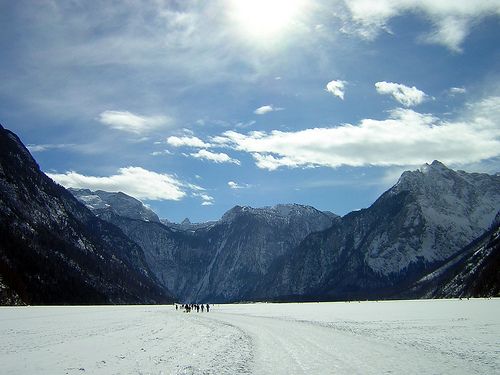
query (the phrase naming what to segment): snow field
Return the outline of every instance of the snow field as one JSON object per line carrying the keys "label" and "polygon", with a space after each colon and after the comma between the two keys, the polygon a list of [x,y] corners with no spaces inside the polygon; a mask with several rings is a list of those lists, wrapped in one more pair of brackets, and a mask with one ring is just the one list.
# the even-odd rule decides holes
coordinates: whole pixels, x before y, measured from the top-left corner
{"label": "snow field", "polygon": [[210,313],[183,313],[170,306],[120,306],[0,308],[0,360],[1,374],[296,374],[500,374],[500,299],[472,299],[468,300],[436,300],[334,303],[214,305]]}
{"label": "snow field", "polygon": [[[251,347],[245,334],[237,328],[199,316],[178,312],[171,306],[102,306],[96,307],[46,307],[0,308],[0,361],[2,374],[195,374],[220,374],[249,373],[248,366],[251,362]],[[234,346],[235,341],[240,343],[239,347]]]}

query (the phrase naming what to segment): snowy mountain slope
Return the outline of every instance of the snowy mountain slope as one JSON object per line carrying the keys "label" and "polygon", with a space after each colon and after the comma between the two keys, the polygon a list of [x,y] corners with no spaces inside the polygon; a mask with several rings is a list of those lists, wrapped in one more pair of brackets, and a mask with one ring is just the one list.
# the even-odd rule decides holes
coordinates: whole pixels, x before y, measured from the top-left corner
{"label": "snowy mountain slope", "polygon": [[6,293],[18,296],[24,303],[35,304],[142,303],[165,302],[171,300],[169,294],[160,286],[147,265],[141,248],[131,241],[116,227],[96,217],[67,191],[41,172],[39,167],[16,135],[0,126],[0,273],[3,286],[1,301],[7,301]]}
{"label": "snowy mountain slope", "polygon": [[500,221],[496,221],[491,229],[482,236],[474,241],[462,251],[444,264],[416,282],[402,297],[420,295],[425,298],[480,297],[500,296]]}
{"label": "snowy mountain slope", "polygon": [[457,253],[465,246],[483,233],[489,226],[500,209],[500,177],[483,174],[472,174],[454,171],[435,161],[430,165],[426,164],[420,170],[403,173],[397,184],[386,192],[369,208],[346,215],[332,227],[322,232],[309,235],[290,256],[282,257],[276,261],[267,277],[257,287],[255,294],[261,294],[262,298],[335,299],[364,298],[381,298],[393,295],[418,279],[423,273]]}
{"label": "snowy mountain slope", "polygon": [[113,193],[100,190],[94,191],[87,189],[79,189],[69,188],[68,190],[81,202],[85,204],[90,209],[100,216],[109,215],[110,211],[121,216],[139,220],[155,222],[159,223],[160,221],[157,215],[140,201],[121,192]]}

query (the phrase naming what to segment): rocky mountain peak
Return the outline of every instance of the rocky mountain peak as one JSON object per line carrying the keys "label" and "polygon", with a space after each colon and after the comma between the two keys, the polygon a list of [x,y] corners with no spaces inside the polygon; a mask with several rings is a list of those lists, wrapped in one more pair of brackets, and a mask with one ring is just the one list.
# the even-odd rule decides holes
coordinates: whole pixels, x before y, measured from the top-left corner
{"label": "rocky mountain peak", "polygon": [[468,181],[464,178],[465,172],[461,173],[455,171],[449,168],[439,161],[435,160],[430,164],[425,164],[416,170],[403,172],[396,185],[390,190],[394,193],[398,193],[402,191],[408,191],[419,194],[425,194],[430,193],[434,194],[441,193],[446,193],[455,187],[461,186]]}
{"label": "rocky mountain peak", "polygon": [[160,221],[157,215],[140,201],[122,192],[108,192],[100,190],[92,191],[88,189],[79,189],[69,188],[70,191],[79,201],[83,203],[96,214],[100,214],[103,210],[112,212],[120,216],[137,220],[148,221],[159,223]]}
{"label": "rocky mountain peak", "polygon": [[238,216],[245,212],[247,212],[253,208],[246,206],[242,206],[236,205],[225,213],[224,214],[221,219],[221,222],[230,222],[232,221]]}

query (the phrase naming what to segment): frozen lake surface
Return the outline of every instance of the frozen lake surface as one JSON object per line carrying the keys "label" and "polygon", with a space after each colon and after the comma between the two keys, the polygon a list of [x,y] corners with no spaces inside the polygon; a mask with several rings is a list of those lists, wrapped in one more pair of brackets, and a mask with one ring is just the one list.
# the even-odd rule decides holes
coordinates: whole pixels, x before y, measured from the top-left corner
{"label": "frozen lake surface", "polygon": [[472,299],[468,300],[436,300],[334,303],[217,305],[208,313],[183,313],[170,306],[121,306],[0,308],[0,367],[3,374],[279,374],[500,374],[500,299]]}

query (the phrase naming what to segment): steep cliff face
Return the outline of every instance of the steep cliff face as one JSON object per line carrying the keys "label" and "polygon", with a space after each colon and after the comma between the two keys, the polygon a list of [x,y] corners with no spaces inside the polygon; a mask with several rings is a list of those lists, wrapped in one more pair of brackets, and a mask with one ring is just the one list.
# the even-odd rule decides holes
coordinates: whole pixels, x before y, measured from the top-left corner
{"label": "steep cliff face", "polygon": [[211,261],[206,274],[193,291],[193,297],[202,296],[207,299],[224,300],[230,300],[255,299],[253,292],[255,287],[269,271],[271,264],[279,257],[289,253],[310,233],[323,230],[331,226],[335,219],[328,215],[309,206],[295,205],[276,205],[278,206],[257,209],[237,206],[225,214],[222,219],[207,232],[207,237],[215,254]]}
{"label": "steep cliff face", "polygon": [[[90,206],[95,214],[119,227],[128,237],[141,246],[145,253],[147,262],[157,277],[169,290],[174,290],[181,300],[202,301],[219,301],[224,302],[253,297],[249,292],[268,271],[273,261],[298,245],[301,240],[314,231],[320,231],[330,226],[338,218],[330,213],[326,214],[311,207],[299,205],[278,205],[274,207],[258,208],[236,206],[225,214],[222,219],[216,222],[201,224],[192,224],[186,221],[181,224],[151,222],[137,219],[130,215],[120,215],[111,202],[110,206],[103,209],[97,206]],[[88,202],[94,193],[72,191],[83,202]]]}
{"label": "steep cliff face", "polygon": [[436,161],[416,171],[404,173],[396,185],[381,196],[370,208],[348,214],[326,231],[309,235],[290,256],[278,259],[267,278],[258,287],[255,293],[267,298],[328,299],[361,298],[378,298],[394,295],[425,272],[458,252],[487,229],[500,209],[500,177],[483,174],[473,174],[453,171]]}
{"label": "steep cliff face", "polygon": [[165,288],[174,291],[180,301],[195,301],[192,297],[194,288],[200,279],[205,276],[208,267],[214,255],[214,250],[206,231],[182,230],[173,229],[159,223],[136,220],[116,215],[105,214],[104,218],[118,227],[132,240],[141,246],[144,251],[146,260],[152,271]]}
{"label": "steep cliff face", "polygon": [[128,303],[153,303],[170,301],[171,297],[159,284],[147,265],[142,249],[125,236],[118,228],[96,217],[67,191],[42,173],[33,158],[16,135],[0,126],[0,275],[2,300],[6,303],[53,304]]}

